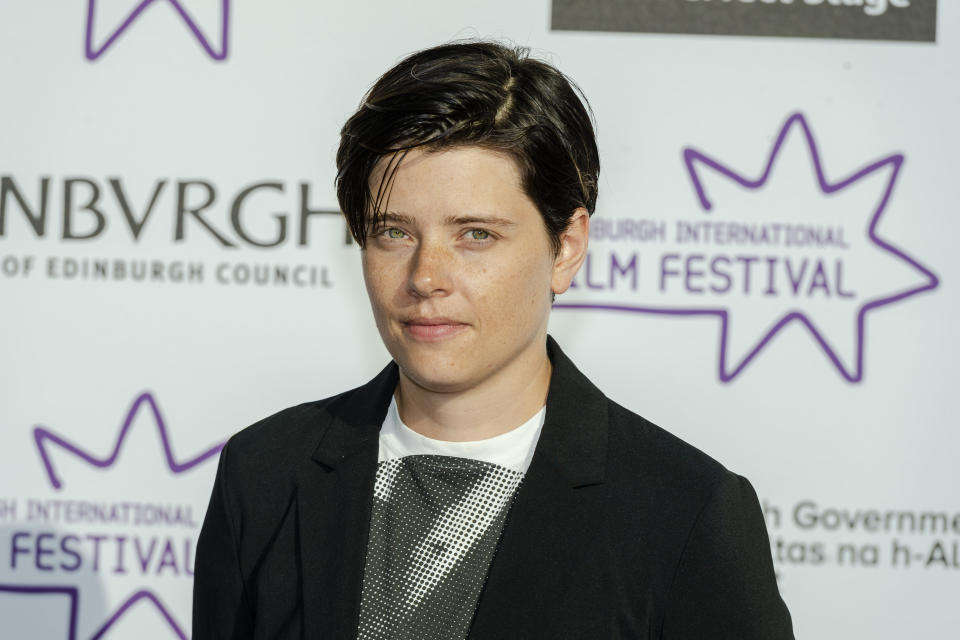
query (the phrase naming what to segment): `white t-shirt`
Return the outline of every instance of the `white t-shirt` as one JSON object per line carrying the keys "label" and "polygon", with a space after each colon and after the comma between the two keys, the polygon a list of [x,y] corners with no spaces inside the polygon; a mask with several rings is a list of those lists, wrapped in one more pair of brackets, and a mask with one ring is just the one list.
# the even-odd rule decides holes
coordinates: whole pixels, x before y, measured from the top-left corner
{"label": "white t-shirt", "polygon": [[439,455],[461,457],[490,463],[525,474],[531,461],[544,421],[545,407],[520,426],[498,436],[478,441],[454,442],[433,439],[417,433],[405,425],[399,416],[396,400],[392,399],[380,432],[378,463],[411,455]]}

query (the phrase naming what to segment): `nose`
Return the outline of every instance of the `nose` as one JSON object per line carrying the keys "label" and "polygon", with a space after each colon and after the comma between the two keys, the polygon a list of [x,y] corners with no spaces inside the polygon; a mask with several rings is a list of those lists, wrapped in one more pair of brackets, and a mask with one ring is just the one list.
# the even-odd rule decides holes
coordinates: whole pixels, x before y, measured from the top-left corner
{"label": "nose", "polygon": [[408,289],[412,295],[419,297],[427,297],[448,295],[451,291],[453,261],[454,257],[448,249],[435,243],[422,242],[412,255],[408,278]]}

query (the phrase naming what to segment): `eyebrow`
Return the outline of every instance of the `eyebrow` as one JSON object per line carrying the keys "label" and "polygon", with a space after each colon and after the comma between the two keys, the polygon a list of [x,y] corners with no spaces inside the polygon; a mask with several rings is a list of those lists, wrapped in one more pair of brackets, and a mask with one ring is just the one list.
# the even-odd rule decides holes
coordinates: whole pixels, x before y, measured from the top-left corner
{"label": "eyebrow", "polygon": [[383,215],[371,220],[372,223],[382,225],[393,223],[396,224],[405,224],[407,225],[412,224],[413,220],[408,216],[393,212],[385,212]]}
{"label": "eyebrow", "polygon": [[447,224],[453,225],[484,224],[496,226],[503,226],[507,227],[517,225],[514,221],[504,218],[496,216],[476,215],[468,215],[466,216],[456,216],[448,217],[443,221]]}
{"label": "eyebrow", "polygon": [[[482,224],[505,227],[516,226],[515,222],[509,219],[492,215],[464,215],[462,216],[448,216],[442,221],[447,225],[457,225]],[[396,212],[386,212],[381,219],[382,223],[386,224],[393,223],[411,225],[416,221],[412,217]]]}

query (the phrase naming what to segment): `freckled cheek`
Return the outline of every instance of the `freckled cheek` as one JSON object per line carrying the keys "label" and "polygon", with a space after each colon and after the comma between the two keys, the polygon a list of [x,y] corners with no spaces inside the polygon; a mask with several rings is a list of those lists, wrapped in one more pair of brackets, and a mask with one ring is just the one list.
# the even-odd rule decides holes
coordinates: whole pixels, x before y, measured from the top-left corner
{"label": "freckled cheek", "polygon": [[380,321],[379,316],[386,315],[389,305],[389,301],[396,286],[396,272],[380,261],[365,259],[363,263],[363,276],[367,292],[375,314]]}
{"label": "freckled cheek", "polygon": [[476,309],[488,328],[501,327],[512,327],[518,331],[531,322],[539,320],[539,308],[545,304],[545,298],[550,287],[549,272],[538,263],[521,262],[510,269],[481,268],[471,274],[470,296]]}

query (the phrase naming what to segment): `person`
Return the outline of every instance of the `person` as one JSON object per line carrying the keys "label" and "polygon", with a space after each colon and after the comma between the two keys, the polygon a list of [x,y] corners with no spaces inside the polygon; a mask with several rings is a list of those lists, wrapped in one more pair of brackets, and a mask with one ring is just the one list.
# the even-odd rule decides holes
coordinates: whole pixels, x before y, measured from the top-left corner
{"label": "person", "polygon": [[622,638],[774,640],[793,637],[790,615],[778,592],[763,516],[751,484],[694,448],[602,395],[546,333],[552,299],[566,290],[585,257],[598,186],[599,159],[589,105],[570,79],[526,50],[492,41],[443,44],[406,57],[377,81],[342,130],[336,184],[339,202],[361,251],[363,274],[376,325],[393,361],[368,384],[340,395],[287,409],[234,435],[224,447],[195,556],[193,639],[224,638],[497,638]]}

